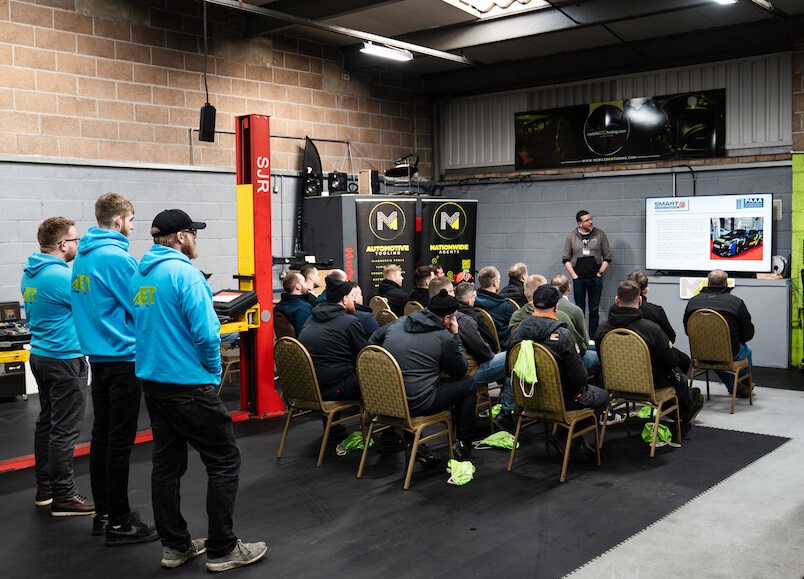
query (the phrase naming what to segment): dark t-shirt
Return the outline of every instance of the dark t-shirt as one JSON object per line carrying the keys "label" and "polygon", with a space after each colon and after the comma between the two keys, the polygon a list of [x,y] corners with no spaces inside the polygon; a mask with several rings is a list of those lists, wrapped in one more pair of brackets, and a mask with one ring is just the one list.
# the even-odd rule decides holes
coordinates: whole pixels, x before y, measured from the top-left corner
{"label": "dark t-shirt", "polygon": [[[574,269],[577,275],[582,278],[588,278],[595,277],[599,269],[598,264],[593,256],[582,256],[577,259]],[[579,234],[580,237],[584,242],[585,247],[591,237],[591,232],[587,234]]]}

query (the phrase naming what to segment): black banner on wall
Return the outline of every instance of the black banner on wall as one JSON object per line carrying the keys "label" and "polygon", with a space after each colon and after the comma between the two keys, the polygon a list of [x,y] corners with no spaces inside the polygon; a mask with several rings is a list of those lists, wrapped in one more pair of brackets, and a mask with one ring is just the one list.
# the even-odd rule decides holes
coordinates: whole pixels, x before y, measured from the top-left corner
{"label": "black banner on wall", "polygon": [[452,201],[429,199],[421,199],[421,214],[422,221],[421,234],[421,250],[420,259],[421,265],[440,263],[446,273],[454,282],[467,280],[470,273],[474,276],[475,264],[475,253],[477,202],[461,200]]}
{"label": "black banner on wall", "polygon": [[408,292],[413,286],[413,272],[415,268],[415,199],[396,199],[392,201],[379,201],[372,199],[357,199],[355,203],[357,238],[357,253],[359,281],[366,302],[377,293],[377,286],[383,278],[383,268],[390,263],[401,266],[405,279],[402,287]]}
{"label": "black banner on wall", "polygon": [[515,169],[538,169],[597,163],[617,163],[672,159],[725,157],[725,89],[653,97],[643,97],[515,114]]}

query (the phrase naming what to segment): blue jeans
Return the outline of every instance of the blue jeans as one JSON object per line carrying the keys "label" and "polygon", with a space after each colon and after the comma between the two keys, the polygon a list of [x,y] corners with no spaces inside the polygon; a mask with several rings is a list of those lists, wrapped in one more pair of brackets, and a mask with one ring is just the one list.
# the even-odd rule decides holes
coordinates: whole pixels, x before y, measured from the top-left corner
{"label": "blue jeans", "polygon": [[36,422],[34,439],[35,471],[38,490],[51,490],[56,501],[68,500],[76,494],[77,490],[74,479],[73,462],[74,448],[82,427],[85,412],[88,365],[85,358],[57,359],[34,355],[30,355],[30,365],[39,390],[40,412]]}
{"label": "blue jeans", "polygon": [[599,306],[601,298],[603,282],[601,278],[596,276],[589,278],[580,278],[573,280],[573,289],[575,302],[585,313],[587,297],[588,295],[589,317],[589,336],[593,339],[596,333],[599,323]]}
{"label": "blue jeans", "polygon": [[419,416],[433,414],[452,408],[454,421],[458,439],[467,442],[471,441],[475,417],[475,381],[472,376],[466,375],[459,378],[444,378],[439,380],[435,390],[435,396],[429,404],[415,409],[410,409],[411,416]]}
{"label": "blue jeans", "polygon": [[197,450],[205,466],[208,478],[206,504],[208,519],[208,537],[206,544],[209,559],[227,555],[235,546],[237,538],[233,531],[233,513],[238,486],[241,460],[233,430],[231,417],[216,393],[217,385],[191,386],[160,383],[142,380],[146,405],[150,415],[153,437],[152,498],[156,525],[163,546],[181,550],[188,549],[191,539],[187,524],[180,511],[180,481],[187,469],[188,443]]}
{"label": "blue jeans", "polygon": [[604,385],[602,370],[602,365],[600,361],[599,356],[594,346],[588,346],[586,351],[583,356],[583,362],[588,374],[595,376],[595,384],[603,389]]}
{"label": "blue jeans", "polygon": [[[736,361],[747,359],[749,364],[750,369],[752,366],[752,349],[747,344],[741,343],[738,352],[733,359]],[[725,385],[731,395],[734,384],[734,380],[733,375],[717,371],[716,374]],[[739,375],[741,377],[747,375],[747,371],[743,370]]]}
{"label": "blue jeans", "polygon": [[135,375],[134,362],[91,362],[92,378],[91,388],[94,411],[90,457],[90,474],[93,496],[98,513],[109,515],[111,524],[125,524],[131,511],[128,499],[129,465],[131,452],[135,440],[142,393],[140,380]]}
{"label": "blue jeans", "polygon": [[476,384],[487,384],[490,382],[502,383],[501,396],[500,402],[501,402],[502,411],[513,412],[515,409],[515,401],[509,378],[506,374],[506,352],[499,352],[490,360],[478,365],[474,378]]}

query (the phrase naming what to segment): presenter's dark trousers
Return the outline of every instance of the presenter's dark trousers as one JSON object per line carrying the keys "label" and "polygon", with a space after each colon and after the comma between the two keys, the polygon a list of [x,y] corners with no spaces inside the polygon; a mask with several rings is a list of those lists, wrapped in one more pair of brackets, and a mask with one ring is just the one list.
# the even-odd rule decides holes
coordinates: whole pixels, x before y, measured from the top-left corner
{"label": "presenter's dark trousers", "polygon": [[227,555],[236,546],[237,538],[233,531],[233,514],[238,486],[241,457],[234,435],[231,417],[217,394],[217,385],[190,386],[155,382],[143,380],[142,384],[146,405],[150,415],[153,440],[152,496],[155,521],[163,546],[184,551],[190,545],[191,539],[187,524],[180,511],[180,482],[187,468],[188,444],[197,450],[205,466],[208,478],[206,504],[208,519],[208,537],[206,544],[209,559]]}
{"label": "presenter's dark trousers", "polygon": [[602,278],[596,276],[589,278],[580,278],[573,280],[573,290],[575,302],[585,313],[586,309],[586,303],[588,297],[589,313],[589,319],[588,334],[591,338],[596,334],[599,323],[599,306],[601,298],[603,281],[602,283]]}

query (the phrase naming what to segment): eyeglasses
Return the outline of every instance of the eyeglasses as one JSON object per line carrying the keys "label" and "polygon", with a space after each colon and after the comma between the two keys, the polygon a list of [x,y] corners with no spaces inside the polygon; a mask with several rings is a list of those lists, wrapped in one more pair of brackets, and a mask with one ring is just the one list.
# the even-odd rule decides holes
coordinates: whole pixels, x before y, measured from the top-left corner
{"label": "eyeglasses", "polygon": [[192,234],[195,238],[197,235],[197,229],[195,228],[189,228],[180,231],[185,232]]}
{"label": "eyeglasses", "polygon": [[79,237],[75,238],[67,239],[62,240],[62,242],[76,242],[76,243],[80,242],[81,238]]}

